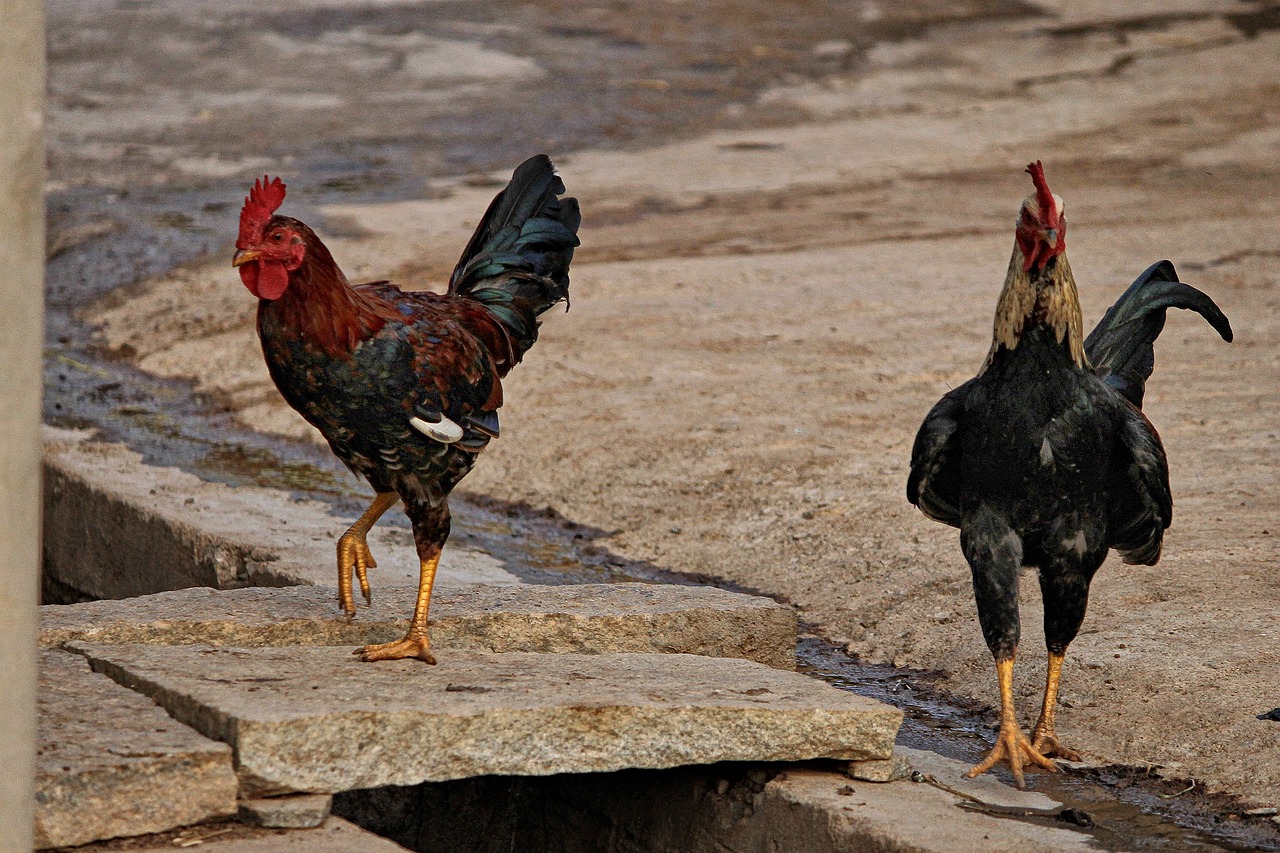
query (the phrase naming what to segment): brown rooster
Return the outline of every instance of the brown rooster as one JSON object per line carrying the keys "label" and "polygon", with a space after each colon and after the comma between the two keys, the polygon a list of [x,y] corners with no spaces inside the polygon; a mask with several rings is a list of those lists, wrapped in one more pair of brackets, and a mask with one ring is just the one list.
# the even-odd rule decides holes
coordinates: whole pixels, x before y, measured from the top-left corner
{"label": "brown rooster", "polygon": [[385,281],[352,286],[315,232],[299,220],[274,214],[286,195],[281,179],[257,181],[243,206],[234,262],[246,287],[258,298],[257,327],[269,372],[285,400],[324,435],[337,457],[375,489],[372,505],[339,539],[337,549],[339,606],[354,616],[353,572],[367,603],[372,599],[366,571],[376,565],[365,538],[380,516],[400,499],[411,522],[420,564],[419,598],[405,638],[355,650],[364,661],[415,657],[434,664],[428,633],[428,609],[437,566],[450,530],[449,495],[499,429],[497,411],[502,403],[501,380],[536,341],[539,315],[568,297],[568,272],[581,219],[576,199],[558,197],[566,191],[547,156],[537,155],[517,167],[508,186],[493,200],[452,273],[447,293],[405,292]]}
{"label": "brown rooster", "polygon": [[[989,756],[969,773],[975,776],[1005,759],[1022,788],[1024,763],[1057,769],[1047,756],[1076,757],[1058,741],[1055,710],[1063,659],[1084,618],[1090,581],[1111,548],[1130,564],[1155,565],[1172,512],[1166,456],[1158,434],[1140,409],[1145,385],[1154,368],[1154,346],[1169,307],[1196,310],[1228,341],[1233,338],[1228,320],[1208,296],[1180,281],[1168,260],[1153,265],[1134,282],[1085,340],[1076,285],[1065,254],[1066,228],[1062,200],[1050,191],[1040,162],[1028,166],[1036,191],[1022,203],[1009,271],[996,310],[992,347],[979,375],[944,396],[923,421],[913,449],[906,496],[929,517],[960,529],[961,548],[971,568],[980,625],[996,663],[1001,701],[1001,720],[997,744]],[[1013,705],[1012,672],[1019,638],[1018,573],[1022,565],[1039,568],[1049,671],[1041,713],[1030,740],[1021,732]]]}

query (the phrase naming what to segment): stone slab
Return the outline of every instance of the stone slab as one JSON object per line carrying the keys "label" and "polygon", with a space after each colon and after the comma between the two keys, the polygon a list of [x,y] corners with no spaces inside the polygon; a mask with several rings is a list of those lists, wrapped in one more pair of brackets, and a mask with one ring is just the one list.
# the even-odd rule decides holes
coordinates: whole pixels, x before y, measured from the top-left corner
{"label": "stone slab", "polygon": [[313,828],[321,825],[329,814],[332,806],[332,794],[301,794],[243,800],[239,802],[238,818],[241,822],[252,825],[271,828]]}
{"label": "stone slab", "polygon": [[[969,780],[965,774],[972,768],[971,764],[946,757],[931,751],[900,747],[897,752],[909,762],[913,770],[949,788],[954,792],[977,803],[1000,810],[1019,810],[1035,814],[1056,814],[1064,805],[1042,793],[1030,790],[1021,790],[1008,786],[991,774],[985,774]],[[1032,776],[1039,771],[1028,770],[1028,775]]]}
{"label": "stone slab", "polygon": [[[916,851],[920,853],[1014,853],[1060,853],[1097,850],[1090,835],[1079,831],[987,815],[966,809],[959,798],[929,784],[898,781],[885,784],[854,782],[830,774],[807,770],[791,770],[768,783],[753,814],[754,832],[775,834],[780,842],[777,847],[764,849],[842,851]],[[743,849],[735,842],[752,834],[749,824],[726,831],[723,841],[728,849]]]}
{"label": "stone slab", "polygon": [[[44,498],[44,571],[48,587],[82,598],[115,599],[196,586],[227,588],[305,584],[336,585],[335,539],[354,519],[334,516],[327,505],[313,500],[296,500],[285,490],[209,483],[179,469],[146,465],[140,455],[121,445],[94,441],[87,432],[45,427]],[[379,563],[372,576],[375,584],[404,585],[417,583],[419,564],[409,530],[382,524],[370,531],[369,544]],[[520,583],[487,554],[454,545],[444,551],[437,583],[443,589],[463,583]]]}
{"label": "stone slab", "polygon": [[908,777],[911,773],[913,768],[905,755],[896,751],[890,759],[882,759],[850,762],[845,770],[846,775],[856,780],[870,782],[882,783],[900,780]]}
{"label": "stone slab", "polygon": [[[628,652],[683,653],[743,658],[782,668],[795,668],[796,615],[793,610],[766,598],[701,587],[628,583],[554,586],[503,586],[473,585],[439,590],[432,602],[432,639],[436,648],[499,652],[515,651],[601,653]],[[220,590],[195,588],[124,600],[41,607],[41,644],[55,645],[74,640],[119,644],[205,644],[249,647],[300,645],[356,645],[389,641],[404,635],[414,606],[416,587],[377,588],[372,607],[360,609],[352,621],[338,611],[334,589],[301,587]]]}
{"label": "stone slab", "polygon": [[152,697],[178,720],[233,746],[244,797],[291,792],[327,792],[489,775],[538,775],[668,767],[725,761],[795,761],[822,757],[851,760],[888,758],[903,715],[899,710],[799,674],[744,660],[663,654],[559,655],[457,651],[440,654],[437,667],[411,661],[361,664],[344,649],[307,647],[244,649],[197,646],[99,645],[73,642],[69,647],[87,656],[96,670]]}
{"label": "stone slab", "polygon": [[[393,842],[366,831],[347,821],[331,816],[322,825],[312,829],[296,829],[289,831],[263,831],[244,837],[221,840],[212,839],[199,845],[199,853],[402,853],[407,849]],[[174,850],[172,844],[166,849]]]}
{"label": "stone slab", "polygon": [[411,787],[356,791],[335,797],[335,811],[414,850],[489,851],[509,849],[491,842],[499,838],[516,850],[582,853],[623,850],[629,853],[989,853],[1058,853],[1097,850],[1089,833],[1043,821],[1023,821],[971,810],[961,798],[933,785],[901,781],[879,784],[851,780],[841,773],[784,765],[723,765],[603,774],[569,774],[551,777],[489,777]]}
{"label": "stone slab", "polygon": [[237,783],[229,746],[207,738],[174,720],[147,697],[123,688],[105,676],[92,672],[82,656],[47,649],[41,653],[39,686],[35,832],[37,848],[77,845],[100,839],[153,833],[235,813]]}
{"label": "stone slab", "polygon": [[130,841],[127,847],[105,844],[77,849],[76,853],[103,853],[119,851],[176,851],[184,849],[196,850],[200,853],[404,853],[406,848],[340,818],[331,816],[315,829],[279,829],[252,827],[241,824],[217,824],[192,827],[179,833],[172,833]]}

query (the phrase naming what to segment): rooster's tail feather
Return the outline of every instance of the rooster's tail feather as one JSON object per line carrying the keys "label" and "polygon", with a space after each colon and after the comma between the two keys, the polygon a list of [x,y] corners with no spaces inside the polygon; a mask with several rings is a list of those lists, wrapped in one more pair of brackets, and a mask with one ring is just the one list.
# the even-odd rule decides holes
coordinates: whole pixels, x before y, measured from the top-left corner
{"label": "rooster's tail feather", "polygon": [[1228,343],[1234,338],[1229,321],[1210,297],[1195,288],[1178,281],[1176,271],[1171,262],[1162,259],[1141,274],[1109,310],[1084,342],[1085,353],[1096,374],[1136,406],[1141,408],[1146,382],[1154,368],[1154,343],[1163,329],[1168,308],[1190,309],[1200,314]]}
{"label": "rooster's tail feather", "polygon": [[508,186],[495,197],[465,249],[451,276],[448,293],[481,303],[508,334],[513,352],[506,368],[519,361],[537,339],[538,316],[557,303],[568,299],[570,261],[579,242],[577,232],[581,218],[576,198],[559,198],[566,190],[547,155],[536,155],[517,167]]}

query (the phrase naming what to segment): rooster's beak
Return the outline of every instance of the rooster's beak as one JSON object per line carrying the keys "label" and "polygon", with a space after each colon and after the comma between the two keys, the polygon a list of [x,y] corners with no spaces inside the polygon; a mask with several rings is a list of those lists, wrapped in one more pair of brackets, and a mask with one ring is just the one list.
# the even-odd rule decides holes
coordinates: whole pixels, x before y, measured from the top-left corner
{"label": "rooster's beak", "polygon": [[1042,232],[1044,242],[1052,249],[1056,248],[1058,240],[1059,233],[1057,229],[1048,229]]}
{"label": "rooster's beak", "polygon": [[233,267],[238,267],[250,262],[260,259],[260,252],[253,249],[244,249],[237,251],[233,257],[232,264]]}

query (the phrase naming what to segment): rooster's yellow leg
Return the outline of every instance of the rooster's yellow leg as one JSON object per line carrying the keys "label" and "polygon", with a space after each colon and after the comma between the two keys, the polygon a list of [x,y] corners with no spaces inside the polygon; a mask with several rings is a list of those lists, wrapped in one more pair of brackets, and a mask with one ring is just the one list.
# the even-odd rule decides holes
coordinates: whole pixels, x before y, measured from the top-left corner
{"label": "rooster's yellow leg", "polygon": [[1065,655],[1050,653],[1048,659],[1048,671],[1041,715],[1033,731],[1032,739],[1034,748],[1043,755],[1060,757],[1070,761],[1079,761],[1079,754],[1072,750],[1061,745],[1057,738],[1055,726],[1055,714],[1062,667]]}
{"label": "rooster's yellow leg", "polygon": [[1025,788],[1023,767],[1028,764],[1034,764],[1054,772],[1058,771],[1056,765],[1038,751],[1025,736],[1017,722],[1014,704],[1012,683],[1014,658],[996,661],[1001,701],[1001,722],[996,744],[987,758],[970,770],[967,775],[970,779],[989,770],[1001,760],[1008,761],[1018,788]]}
{"label": "rooster's yellow leg", "polygon": [[399,499],[395,492],[377,493],[370,507],[338,540],[337,547],[339,602],[341,608],[349,617],[355,614],[352,584],[353,569],[358,578],[361,589],[367,604],[371,604],[371,592],[367,577],[367,569],[377,565],[366,542],[367,533],[381,516]]}
{"label": "rooster's yellow leg", "polygon": [[400,640],[388,643],[368,645],[354,651],[363,661],[391,660],[407,658],[417,658],[433,665],[437,662],[430,650],[430,640],[428,632],[428,612],[434,579],[440,558],[438,549],[432,557],[421,561],[419,590],[411,625],[405,637]]}

